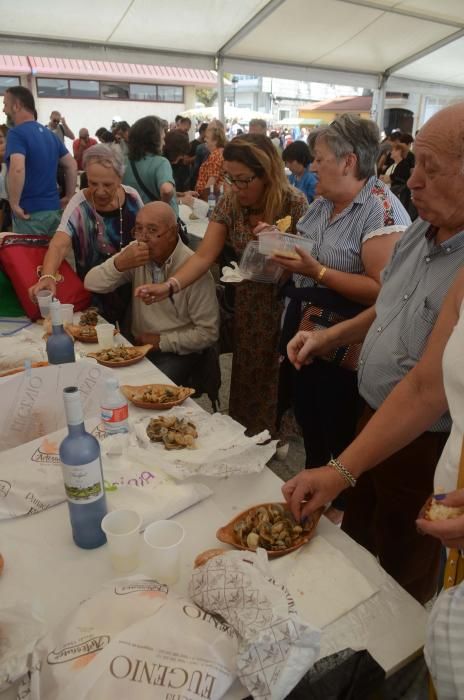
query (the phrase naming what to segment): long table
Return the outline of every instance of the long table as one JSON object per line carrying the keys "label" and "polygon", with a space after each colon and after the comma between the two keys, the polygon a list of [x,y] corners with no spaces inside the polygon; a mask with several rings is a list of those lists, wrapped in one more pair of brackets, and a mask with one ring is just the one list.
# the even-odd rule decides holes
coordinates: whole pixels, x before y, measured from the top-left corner
{"label": "long table", "polygon": [[[48,625],[52,626],[69,613],[83,600],[116,576],[110,566],[105,546],[95,550],[81,550],[72,543],[67,506],[63,503],[38,514],[0,522],[0,549],[5,559],[5,569],[0,581],[0,599],[4,605],[27,600]],[[323,629],[322,636],[321,657],[345,648],[366,648],[389,676],[419,652],[423,644],[427,612],[383,570],[374,557],[323,516],[318,526],[318,533],[345,556],[379,591],[370,598]],[[174,517],[186,530],[180,580],[173,588],[186,595],[194,558],[200,552],[219,545],[215,536],[216,530],[240,511],[255,503],[281,500],[281,480],[266,467],[262,473],[224,479],[202,478],[196,480],[206,484],[214,491],[212,496]],[[150,361],[144,360],[137,364],[117,371],[121,383],[170,382]],[[11,690],[1,694],[2,700],[15,697]],[[131,412],[144,412],[131,406]],[[81,350],[88,351],[90,346],[82,346]],[[273,561],[270,568],[279,566]]]}

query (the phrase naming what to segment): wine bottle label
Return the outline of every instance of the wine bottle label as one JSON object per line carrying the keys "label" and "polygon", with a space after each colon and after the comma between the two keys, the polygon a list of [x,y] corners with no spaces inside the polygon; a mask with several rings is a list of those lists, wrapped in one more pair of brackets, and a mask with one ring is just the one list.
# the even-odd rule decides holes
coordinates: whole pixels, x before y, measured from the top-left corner
{"label": "wine bottle label", "polygon": [[102,419],[106,422],[117,423],[124,421],[128,419],[128,405],[126,404],[122,406],[115,408],[111,408],[101,407],[101,415]]}
{"label": "wine bottle label", "polygon": [[62,463],[63,476],[66,494],[69,501],[76,504],[90,504],[101,498],[104,494],[104,489],[102,479],[102,472],[100,458],[83,465],[70,465]]}

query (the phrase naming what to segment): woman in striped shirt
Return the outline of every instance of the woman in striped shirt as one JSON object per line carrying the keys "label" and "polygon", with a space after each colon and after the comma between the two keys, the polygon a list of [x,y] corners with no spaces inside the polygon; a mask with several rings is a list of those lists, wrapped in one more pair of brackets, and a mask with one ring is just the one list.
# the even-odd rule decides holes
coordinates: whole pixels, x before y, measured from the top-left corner
{"label": "woman in striped shirt", "polygon": [[[411,219],[399,201],[375,175],[375,166],[379,144],[379,132],[374,122],[346,114],[339,117],[330,125],[313,132],[309,143],[314,159],[311,169],[319,176],[315,195],[320,195],[298,223],[298,232],[313,242],[312,256],[299,249],[300,261],[275,258],[283,267],[293,273],[294,286],[288,288],[290,300],[285,317],[282,348],[297,330],[330,325],[353,316],[374,303],[380,288],[380,274],[390,257],[395,243]],[[287,360],[283,366],[282,384],[292,382],[295,414],[304,434],[307,466],[320,466],[348,445],[354,436],[357,414],[356,347],[338,349],[332,356],[316,360],[297,374]]]}

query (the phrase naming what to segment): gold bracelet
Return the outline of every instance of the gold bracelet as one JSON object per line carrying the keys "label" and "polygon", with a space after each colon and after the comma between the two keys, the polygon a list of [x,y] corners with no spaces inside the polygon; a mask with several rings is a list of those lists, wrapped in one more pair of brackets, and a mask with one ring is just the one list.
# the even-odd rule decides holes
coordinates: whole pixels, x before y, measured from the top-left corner
{"label": "gold bracelet", "polygon": [[354,476],[338,459],[332,459],[327,463],[338,472],[351,487],[356,487],[357,480]]}
{"label": "gold bracelet", "polygon": [[327,267],[323,266],[321,266],[321,268],[317,276],[316,281],[318,283],[320,283],[322,280],[324,276],[327,271]]}
{"label": "gold bracelet", "polygon": [[56,283],[58,283],[58,279],[52,274],[44,274],[39,277],[39,282],[45,279],[51,279]]}

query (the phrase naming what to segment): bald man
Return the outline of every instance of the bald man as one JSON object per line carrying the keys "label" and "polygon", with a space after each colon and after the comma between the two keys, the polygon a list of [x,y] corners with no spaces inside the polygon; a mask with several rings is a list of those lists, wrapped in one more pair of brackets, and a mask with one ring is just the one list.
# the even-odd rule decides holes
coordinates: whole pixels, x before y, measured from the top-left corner
{"label": "bald man", "polygon": [[[178,385],[186,383],[200,360],[202,352],[217,341],[219,334],[219,312],[213,278],[209,271],[188,288],[156,305],[145,305],[140,298],[132,297],[131,331],[136,344],[152,343],[153,349],[148,358]],[[138,212],[134,229],[134,241],[120,252],[87,273],[84,281],[85,287],[91,291],[101,293],[110,292],[130,281],[134,288],[148,284],[167,282],[175,272],[193,253],[178,237],[176,217],[171,207],[164,202],[153,202],[145,206]]]}
{"label": "bald man", "polygon": [[79,131],[79,137],[73,141],[73,154],[75,159],[77,163],[78,170],[81,171],[83,170],[83,163],[82,161],[84,152],[92,146],[97,144],[97,141],[89,136],[89,132],[87,128],[81,128]]}

